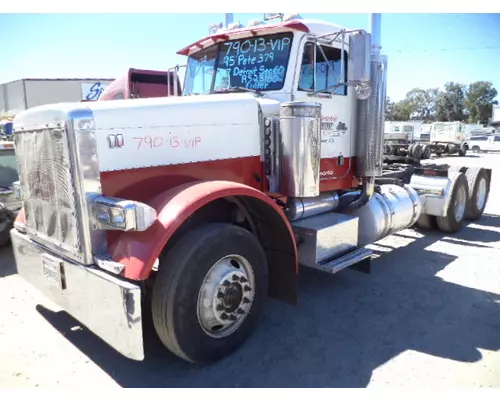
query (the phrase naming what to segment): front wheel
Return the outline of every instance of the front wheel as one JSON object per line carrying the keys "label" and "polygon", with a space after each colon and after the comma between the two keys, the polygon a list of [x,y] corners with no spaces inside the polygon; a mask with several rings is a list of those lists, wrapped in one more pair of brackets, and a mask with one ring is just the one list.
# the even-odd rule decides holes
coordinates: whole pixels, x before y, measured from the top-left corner
{"label": "front wheel", "polygon": [[161,260],[152,296],[152,312],[154,325],[160,339],[169,350],[178,356],[192,363],[209,363],[224,358],[237,349],[250,335],[260,320],[267,295],[268,283],[268,270],[264,250],[256,237],[245,229],[233,225],[216,223],[204,225],[189,232],[176,243]]}

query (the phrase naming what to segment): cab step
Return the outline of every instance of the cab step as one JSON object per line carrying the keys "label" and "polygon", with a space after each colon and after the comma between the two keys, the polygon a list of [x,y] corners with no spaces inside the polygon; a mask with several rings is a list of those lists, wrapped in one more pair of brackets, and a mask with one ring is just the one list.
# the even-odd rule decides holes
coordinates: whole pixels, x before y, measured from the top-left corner
{"label": "cab step", "polygon": [[371,271],[371,261],[372,251],[365,248],[359,248],[346,254],[332,260],[312,265],[303,265],[306,267],[317,269],[327,273],[334,274],[346,268],[350,267],[361,272],[369,274]]}

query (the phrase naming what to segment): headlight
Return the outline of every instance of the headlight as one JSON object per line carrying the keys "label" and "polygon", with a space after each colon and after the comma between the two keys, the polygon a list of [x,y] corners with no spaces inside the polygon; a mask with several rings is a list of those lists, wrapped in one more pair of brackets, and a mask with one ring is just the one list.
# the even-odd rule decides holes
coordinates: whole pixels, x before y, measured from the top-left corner
{"label": "headlight", "polygon": [[155,221],[157,217],[156,210],[146,204],[138,202],[101,196],[93,200],[92,205],[92,213],[100,225],[99,229],[114,229],[126,231],[134,230],[139,231],[147,230]]}

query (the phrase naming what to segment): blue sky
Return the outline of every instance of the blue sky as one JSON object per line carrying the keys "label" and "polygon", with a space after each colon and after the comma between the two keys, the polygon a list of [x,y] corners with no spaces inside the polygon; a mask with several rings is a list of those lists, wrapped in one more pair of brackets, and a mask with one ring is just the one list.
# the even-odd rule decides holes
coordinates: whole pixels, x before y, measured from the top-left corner
{"label": "blue sky", "polygon": [[[176,51],[206,35],[210,24],[224,20],[224,13],[208,14],[0,14],[0,37],[2,41],[2,56],[0,66],[0,83],[23,78],[64,78],[81,77],[114,78],[122,74],[130,67],[162,70],[184,61],[183,57],[175,55]],[[382,51],[389,56],[388,85],[388,95],[395,100],[403,98],[407,91],[415,87],[440,87],[447,81],[452,80],[467,84],[477,80],[490,80],[500,93],[500,14],[382,14]],[[368,28],[368,14],[315,14],[301,13],[302,17],[323,19],[351,28]],[[235,14],[234,18],[245,24],[251,18],[261,18],[263,14]]]}

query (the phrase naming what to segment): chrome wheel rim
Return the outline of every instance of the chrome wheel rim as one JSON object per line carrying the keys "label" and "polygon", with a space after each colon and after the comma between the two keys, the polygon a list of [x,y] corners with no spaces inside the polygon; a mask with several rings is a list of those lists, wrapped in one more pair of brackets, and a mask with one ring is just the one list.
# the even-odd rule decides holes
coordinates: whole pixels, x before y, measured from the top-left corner
{"label": "chrome wheel rim", "polygon": [[479,183],[478,188],[476,195],[476,201],[477,207],[480,211],[484,207],[486,200],[486,196],[487,190],[486,179],[482,178]]}
{"label": "chrome wheel rim", "polygon": [[197,315],[199,323],[206,334],[215,338],[225,337],[235,332],[245,320],[253,303],[255,292],[255,280],[252,268],[247,259],[239,255],[229,255],[216,262],[210,269],[204,279],[199,292],[197,304]]}
{"label": "chrome wheel rim", "polygon": [[461,221],[463,218],[465,211],[467,199],[467,194],[464,186],[460,186],[456,194],[455,203],[454,201],[455,211],[455,217],[456,221]]}

